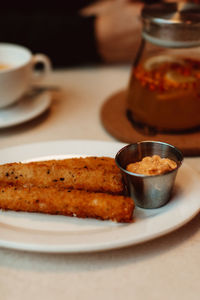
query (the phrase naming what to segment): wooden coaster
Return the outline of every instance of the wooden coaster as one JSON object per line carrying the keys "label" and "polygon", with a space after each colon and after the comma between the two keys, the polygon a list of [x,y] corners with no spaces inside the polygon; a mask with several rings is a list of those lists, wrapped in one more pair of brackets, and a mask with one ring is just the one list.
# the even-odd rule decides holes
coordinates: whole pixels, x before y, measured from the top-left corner
{"label": "wooden coaster", "polygon": [[200,155],[200,131],[189,132],[182,134],[171,134],[157,133],[153,135],[145,134],[142,132],[138,131],[128,119],[126,115],[126,99],[125,101],[126,91],[123,90],[111,95],[105,102],[102,107],[101,112],[101,119],[102,123],[105,128],[111,135],[117,139],[122,142],[128,143],[132,143],[145,140],[152,140],[164,142],[171,144],[177,147],[182,151],[185,156],[196,156]]}

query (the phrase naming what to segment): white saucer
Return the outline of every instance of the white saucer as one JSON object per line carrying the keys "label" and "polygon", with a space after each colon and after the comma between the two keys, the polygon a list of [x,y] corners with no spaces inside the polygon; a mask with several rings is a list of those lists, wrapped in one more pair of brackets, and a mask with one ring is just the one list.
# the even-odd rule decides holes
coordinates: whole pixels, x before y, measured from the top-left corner
{"label": "white saucer", "polygon": [[17,125],[23,123],[32,119],[36,117],[42,113],[50,106],[51,100],[51,96],[49,92],[45,91],[46,92],[35,92],[28,94],[11,106],[0,109],[0,128],[5,128]]}

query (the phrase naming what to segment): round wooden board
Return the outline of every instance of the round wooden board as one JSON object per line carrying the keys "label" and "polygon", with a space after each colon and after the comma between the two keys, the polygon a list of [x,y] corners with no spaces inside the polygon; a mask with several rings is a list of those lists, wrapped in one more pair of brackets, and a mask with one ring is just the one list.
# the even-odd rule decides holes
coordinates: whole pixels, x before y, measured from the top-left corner
{"label": "round wooden board", "polygon": [[102,107],[101,112],[101,120],[103,125],[108,132],[114,137],[118,140],[127,143],[132,143],[145,140],[152,140],[166,142],[171,144],[177,147],[182,151],[185,156],[196,156],[200,155],[200,131],[189,132],[182,134],[171,134],[157,133],[154,135],[145,134],[137,130],[128,119],[126,115],[126,101],[125,99],[126,95],[126,91],[122,90],[110,96],[105,102]]}

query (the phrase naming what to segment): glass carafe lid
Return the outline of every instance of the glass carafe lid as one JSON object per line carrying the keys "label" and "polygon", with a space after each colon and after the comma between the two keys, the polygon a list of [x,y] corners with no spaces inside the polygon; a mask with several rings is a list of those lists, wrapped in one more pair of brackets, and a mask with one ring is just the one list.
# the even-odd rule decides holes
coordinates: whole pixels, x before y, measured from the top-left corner
{"label": "glass carafe lid", "polygon": [[194,4],[192,3],[181,2],[177,3],[163,3],[152,5],[147,5],[143,8],[142,13],[143,30],[142,34],[144,39],[156,45],[167,47],[179,48],[180,47],[194,47],[200,45],[200,5]]}

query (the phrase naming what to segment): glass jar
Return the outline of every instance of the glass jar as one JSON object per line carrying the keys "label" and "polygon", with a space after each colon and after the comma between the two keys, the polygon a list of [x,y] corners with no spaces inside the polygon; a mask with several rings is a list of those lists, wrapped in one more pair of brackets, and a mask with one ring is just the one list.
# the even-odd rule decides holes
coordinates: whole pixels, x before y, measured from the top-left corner
{"label": "glass jar", "polygon": [[127,106],[129,119],[136,125],[146,129],[149,132],[153,130],[163,132],[177,132],[195,128],[200,126],[200,6],[192,3],[160,3],[162,4],[148,5],[143,8],[141,17],[143,23],[142,40],[131,73],[127,96]]}

